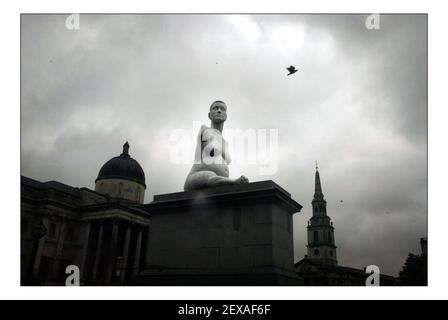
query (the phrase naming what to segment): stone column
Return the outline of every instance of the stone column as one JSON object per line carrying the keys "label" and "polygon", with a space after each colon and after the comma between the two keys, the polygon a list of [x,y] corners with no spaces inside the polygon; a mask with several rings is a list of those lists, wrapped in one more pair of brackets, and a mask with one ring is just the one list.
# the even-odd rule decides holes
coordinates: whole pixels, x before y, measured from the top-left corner
{"label": "stone column", "polygon": [[[141,247],[141,251],[140,260],[143,260],[143,263],[146,263],[146,261],[148,246],[147,246],[149,235],[149,226],[145,225],[143,225],[142,228],[142,234]],[[140,265],[142,264],[140,261]]]}
{"label": "stone column", "polygon": [[104,231],[104,227],[100,220],[100,222],[97,244],[95,252],[93,270],[93,274],[92,278],[93,280],[97,280],[98,276],[98,270],[101,257],[101,250],[103,238]]}
{"label": "stone column", "polygon": [[132,277],[139,271],[140,259],[141,252],[142,232],[142,228],[143,227],[139,226],[137,232],[137,237],[135,253],[133,268],[132,273]]}
{"label": "stone column", "polygon": [[82,240],[82,249],[79,260],[78,265],[80,269],[81,279],[85,279],[86,273],[86,260],[88,252],[89,246],[89,241],[91,226],[91,221],[87,221],[89,222],[84,226],[84,230]]}
{"label": "stone column", "polygon": [[67,228],[67,224],[66,220],[63,220],[61,226],[61,227],[58,238],[55,257],[54,268],[52,272],[53,277],[56,278],[58,277],[58,273],[60,266],[60,261],[62,256],[62,252],[64,243],[66,228]]}
{"label": "stone column", "polygon": [[[36,254],[34,261],[33,273],[33,277],[35,277],[38,275],[40,263],[47,236],[47,234],[46,234],[41,238],[40,238],[37,249]],[[44,217],[42,221],[43,225],[45,225],[47,228],[48,226],[48,218]]]}
{"label": "stone column", "polygon": [[112,279],[113,272],[116,262],[116,256],[118,237],[119,225],[119,221],[117,220],[113,220],[112,229],[111,239],[109,248],[108,249],[109,253],[109,257],[108,262],[106,274],[106,283],[110,283]]}
{"label": "stone column", "polygon": [[122,284],[125,280],[125,278],[127,269],[127,265],[129,253],[130,238],[132,229],[132,225],[129,221],[127,225],[123,249],[123,270],[121,270],[121,274],[120,275]]}

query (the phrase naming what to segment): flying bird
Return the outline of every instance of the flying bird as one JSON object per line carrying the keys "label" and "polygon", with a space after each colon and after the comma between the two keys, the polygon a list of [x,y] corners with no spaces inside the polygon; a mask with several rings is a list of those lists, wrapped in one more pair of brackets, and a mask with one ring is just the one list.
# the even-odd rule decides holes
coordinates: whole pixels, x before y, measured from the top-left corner
{"label": "flying bird", "polygon": [[289,76],[289,75],[293,74],[299,70],[297,69],[293,66],[291,65],[290,67],[286,68],[289,72],[287,75]]}

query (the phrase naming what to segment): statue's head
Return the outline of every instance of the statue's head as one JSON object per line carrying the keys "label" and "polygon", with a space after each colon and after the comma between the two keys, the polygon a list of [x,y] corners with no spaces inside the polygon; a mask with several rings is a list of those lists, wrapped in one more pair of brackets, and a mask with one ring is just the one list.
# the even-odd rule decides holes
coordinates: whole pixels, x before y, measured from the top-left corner
{"label": "statue's head", "polygon": [[208,115],[210,120],[215,123],[221,123],[227,120],[227,109],[226,104],[222,101],[215,101],[210,105],[210,110]]}

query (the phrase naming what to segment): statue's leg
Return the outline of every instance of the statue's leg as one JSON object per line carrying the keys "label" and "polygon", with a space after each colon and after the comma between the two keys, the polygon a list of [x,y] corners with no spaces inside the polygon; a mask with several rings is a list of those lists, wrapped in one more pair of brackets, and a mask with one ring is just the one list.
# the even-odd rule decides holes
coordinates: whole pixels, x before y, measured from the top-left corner
{"label": "statue's leg", "polygon": [[189,175],[186,180],[184,187],[185,192],[186,191],[200,189],[220,185],[229,184],[233,184],[234,182],[233,180],[225,177],[219,176],[213,171],[198,171],[200,172],[195,172]]}
{"label": "statue's leg", "polygon": [[216,175],[216,173],[212,171],[200,171],[192,173],[188,176],[185,183],[184,188],[185,191],[200,189],[205,188],[210,186],[208,180],[209,182],[209,179]]}

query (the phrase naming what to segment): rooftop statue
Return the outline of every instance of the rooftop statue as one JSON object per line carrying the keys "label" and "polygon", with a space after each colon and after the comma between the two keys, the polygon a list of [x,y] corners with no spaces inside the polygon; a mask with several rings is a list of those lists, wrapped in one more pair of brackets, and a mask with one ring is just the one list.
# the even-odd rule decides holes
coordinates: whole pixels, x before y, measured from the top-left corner
{"label": "rooftop statue", "polygon": [[202,125],[198,133],[197,144],[195,154],[195,162],[187,177],[184,187],[185,191],[200,189],[220,185],[228,185],[249,183],[249,181],[243,174],[241,177],[234,179],[229,178],[229,172],[228,165],[231,161],[226,142],[222,135],[223,125],[227,118],[227,105],[222,101],[216,101],[211,104],[208,116],[211,121],[210,127]]}

